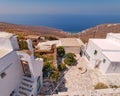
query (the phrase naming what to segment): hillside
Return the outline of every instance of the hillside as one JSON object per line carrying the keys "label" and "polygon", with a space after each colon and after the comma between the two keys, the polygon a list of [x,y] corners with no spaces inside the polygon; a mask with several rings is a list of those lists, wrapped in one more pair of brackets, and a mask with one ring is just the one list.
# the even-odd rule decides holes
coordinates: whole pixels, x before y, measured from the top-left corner
{"label": "hillside", "polygon": [[4,31],[13,33],[17,33],[27,35],[35,35],[48,36],[63,37],[61,38],[66,37],[79,37],[85,42],[87,42],[89,38],[105,38],[107,33],[111,32],[116,33],[120,33],[120,24],[104,24],[98,25],[94,27],[84,30],[83,31],[76,34],[67,33],[61,30],[53,28],[42,26],[28,26],[24,25],[12,24],[8,23],[0,22],[0,31]]}
{"label": "hillside", "polygon": [[4,31],[14,33],[18,33],[26,35],[30,34],[33,35],[33,34],[45,36],[48,35],[46,36],[50,35],[58,37],[67,37],[68,35],[68,33],[66,33],[63,31],[58,29],[52,28],[41,26],[27,26],[23,25],[13,24],[8,23],[0,22],[0,31]]}
{"label": "hillside", "polygon": [[87,29],[79,33],[77,34],[79,34],[81,39],[85,42],[87,42],[89,38],[105,38],[107,33],[111,33],[109,32],[116,33],[120,33],[120,24],[100,24],[102,25],[98,25],[94,27]]}

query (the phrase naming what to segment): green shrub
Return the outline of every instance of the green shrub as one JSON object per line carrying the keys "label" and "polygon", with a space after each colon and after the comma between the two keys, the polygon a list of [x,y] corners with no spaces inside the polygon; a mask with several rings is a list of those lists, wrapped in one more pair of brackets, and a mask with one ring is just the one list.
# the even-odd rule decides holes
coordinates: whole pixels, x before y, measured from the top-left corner
{"label": "green shrub", "polygon": [[40,52],[34,52],[34,56],[39,57],[37,58],[42,58],[42,55],[41,57]]}
{"label": "green shrub", "polygon": [[19,47],[22,51],[23,49],[28,50],[28,45],[26,41],[24,40],[20,40],[18,41]]}
{"label": "green shrub", "polygon": [[63,57],[65,55],[65,51],[63,46],[59,46],[57,49],[57,52],[58,56]]}
{"label": "green shrub", "polygon": [[109,87],[105,84],[101,82],[97,83],[94,87],[94,89],[105,89]]}
{"label": "green shrub", "polygon": [[66,57],[70,58],[75,57],[77,56],[73,53],[68,53],[67,52]]}
{"label": "green shrub", "polygon": [[53,64],[49,63],[51,62],[45,61],[47,62],[44,62],[43,72],[45,73],[48,72],[52,71],[54,67]]}
{"label": "green shrub", "polygon": [[110,88],[119,88],[119,86],[115,85],[110,85]]}
{"label": "green shrub", "polygon": [[73,53],[67,53],[65,59],[64,58],[64,63],[70,66],[74,65],[78,62],[77,61],[75,58],[75,54]]}
{"label": "green shrub", "polygon": [[58,38],[54,36],[46,36],[45,38],[49,40],[58,40]]}
{"label": "green shrub", "polygon": [[49,78],[52,78],[52,80],[57,81],[59,77],[59,71],[56,69],[55,69],[50,73]]}
{"label": "green shrub", "polygon": [[78,61],[74,58],[65,58],[64,61],[64,63],[70,66],[75,65],[77,62]]}
{"label": "green shrub", "polygon": [[59,72],[60,71],[64,71],[66,68],[66,64],[60,64],[58,67]]}

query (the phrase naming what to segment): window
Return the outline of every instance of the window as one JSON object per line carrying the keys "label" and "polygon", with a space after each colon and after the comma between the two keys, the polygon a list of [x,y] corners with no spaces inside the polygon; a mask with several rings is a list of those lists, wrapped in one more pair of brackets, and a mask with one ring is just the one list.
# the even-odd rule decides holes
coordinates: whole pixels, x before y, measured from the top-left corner
{"label": "window", "polygon": [[1,78],[3,79],[6,75],[6,73],[4,72],[0,74]]}
{"label": "window", "polygon": [[106,59],[103,59],[103,63],[107,62],[106,61]]}
{"label": "window", "polygon": [[95,50],[94,53],[95,56],[97,54],[97,50]]}

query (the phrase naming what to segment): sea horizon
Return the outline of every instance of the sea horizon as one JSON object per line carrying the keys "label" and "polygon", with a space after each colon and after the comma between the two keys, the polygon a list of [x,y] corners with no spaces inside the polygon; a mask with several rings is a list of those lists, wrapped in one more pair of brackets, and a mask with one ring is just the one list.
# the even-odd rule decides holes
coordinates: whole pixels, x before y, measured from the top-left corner
{"label": "sea horizon", "polygon": [[61,14],[63,15],[59,14],[54,15],[50,14],[49,15],[47,14],[43,15],[39,14],[36,14],[32,15],[34,14],[19,15],[19,14],[17,15],[13,14],[15,15],[9,15],[5,14],[7,15],[0,15],[0,22],[5,22],[7,23],[18,24],[32,26],[43,26],[50,27],[62,30],[66,32],[75,33],[77,33],[87,29],[95,26],[101,24],[106,24],[111,23],[109,24],[116,23],[120,23],[120,15],[82,15]]}

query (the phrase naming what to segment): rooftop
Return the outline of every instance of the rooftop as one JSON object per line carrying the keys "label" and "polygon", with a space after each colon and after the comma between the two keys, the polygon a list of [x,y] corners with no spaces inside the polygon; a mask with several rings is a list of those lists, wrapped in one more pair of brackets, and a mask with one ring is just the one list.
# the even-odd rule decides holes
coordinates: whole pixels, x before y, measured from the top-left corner
{"label": "rooftop", "polygon": [[108,35],[112,36],[118,39],[120,39],[120,33],[108,33]]}
{"label": "rooftop", "polygon": [[80,39],[76,38],[61,38],[60,41],[61,39],[62,46],[79,46],[84,45],[82,41]]}
{"label": "rooftop", "polygon": [[116,42],[112,40],[108,39],[90,39],[93,43],[94,41],[94,45],[95,44],[101,49],[104,51],[120,51],[120,47],[119,43]]}
{"label": "rooftop", "polygon": [[4,32],[0,32],[0,37],[7,38],[9,38],[13,36],[13,34],[11,33]]}
{"label": "rooftop", "polygon": [[1,58],[8,54],[9,52],[10,54],[10,50],[0,49],[0,58]]}
{"label": "rooftop", "polygon": [[56,44],[57,48],[59,46],[61,46],[61,44],[60,40],[52,40],[54,41],[41,42],[36,46],[39,48],[41,49],[39,50],[44,50],[51,49],[51,46],[54,44]]}
{"label": "rooftop", "polygon": [[119,62],[120,60],[120,52],[102,52],[104,56],[105,56],[111,61],[115,62]]}
{"label": "rooftop", "polygon": [[37,35],[29,35],[27,36],[26,37],[26,38],[33,39],[37,39],[41,36]]}

